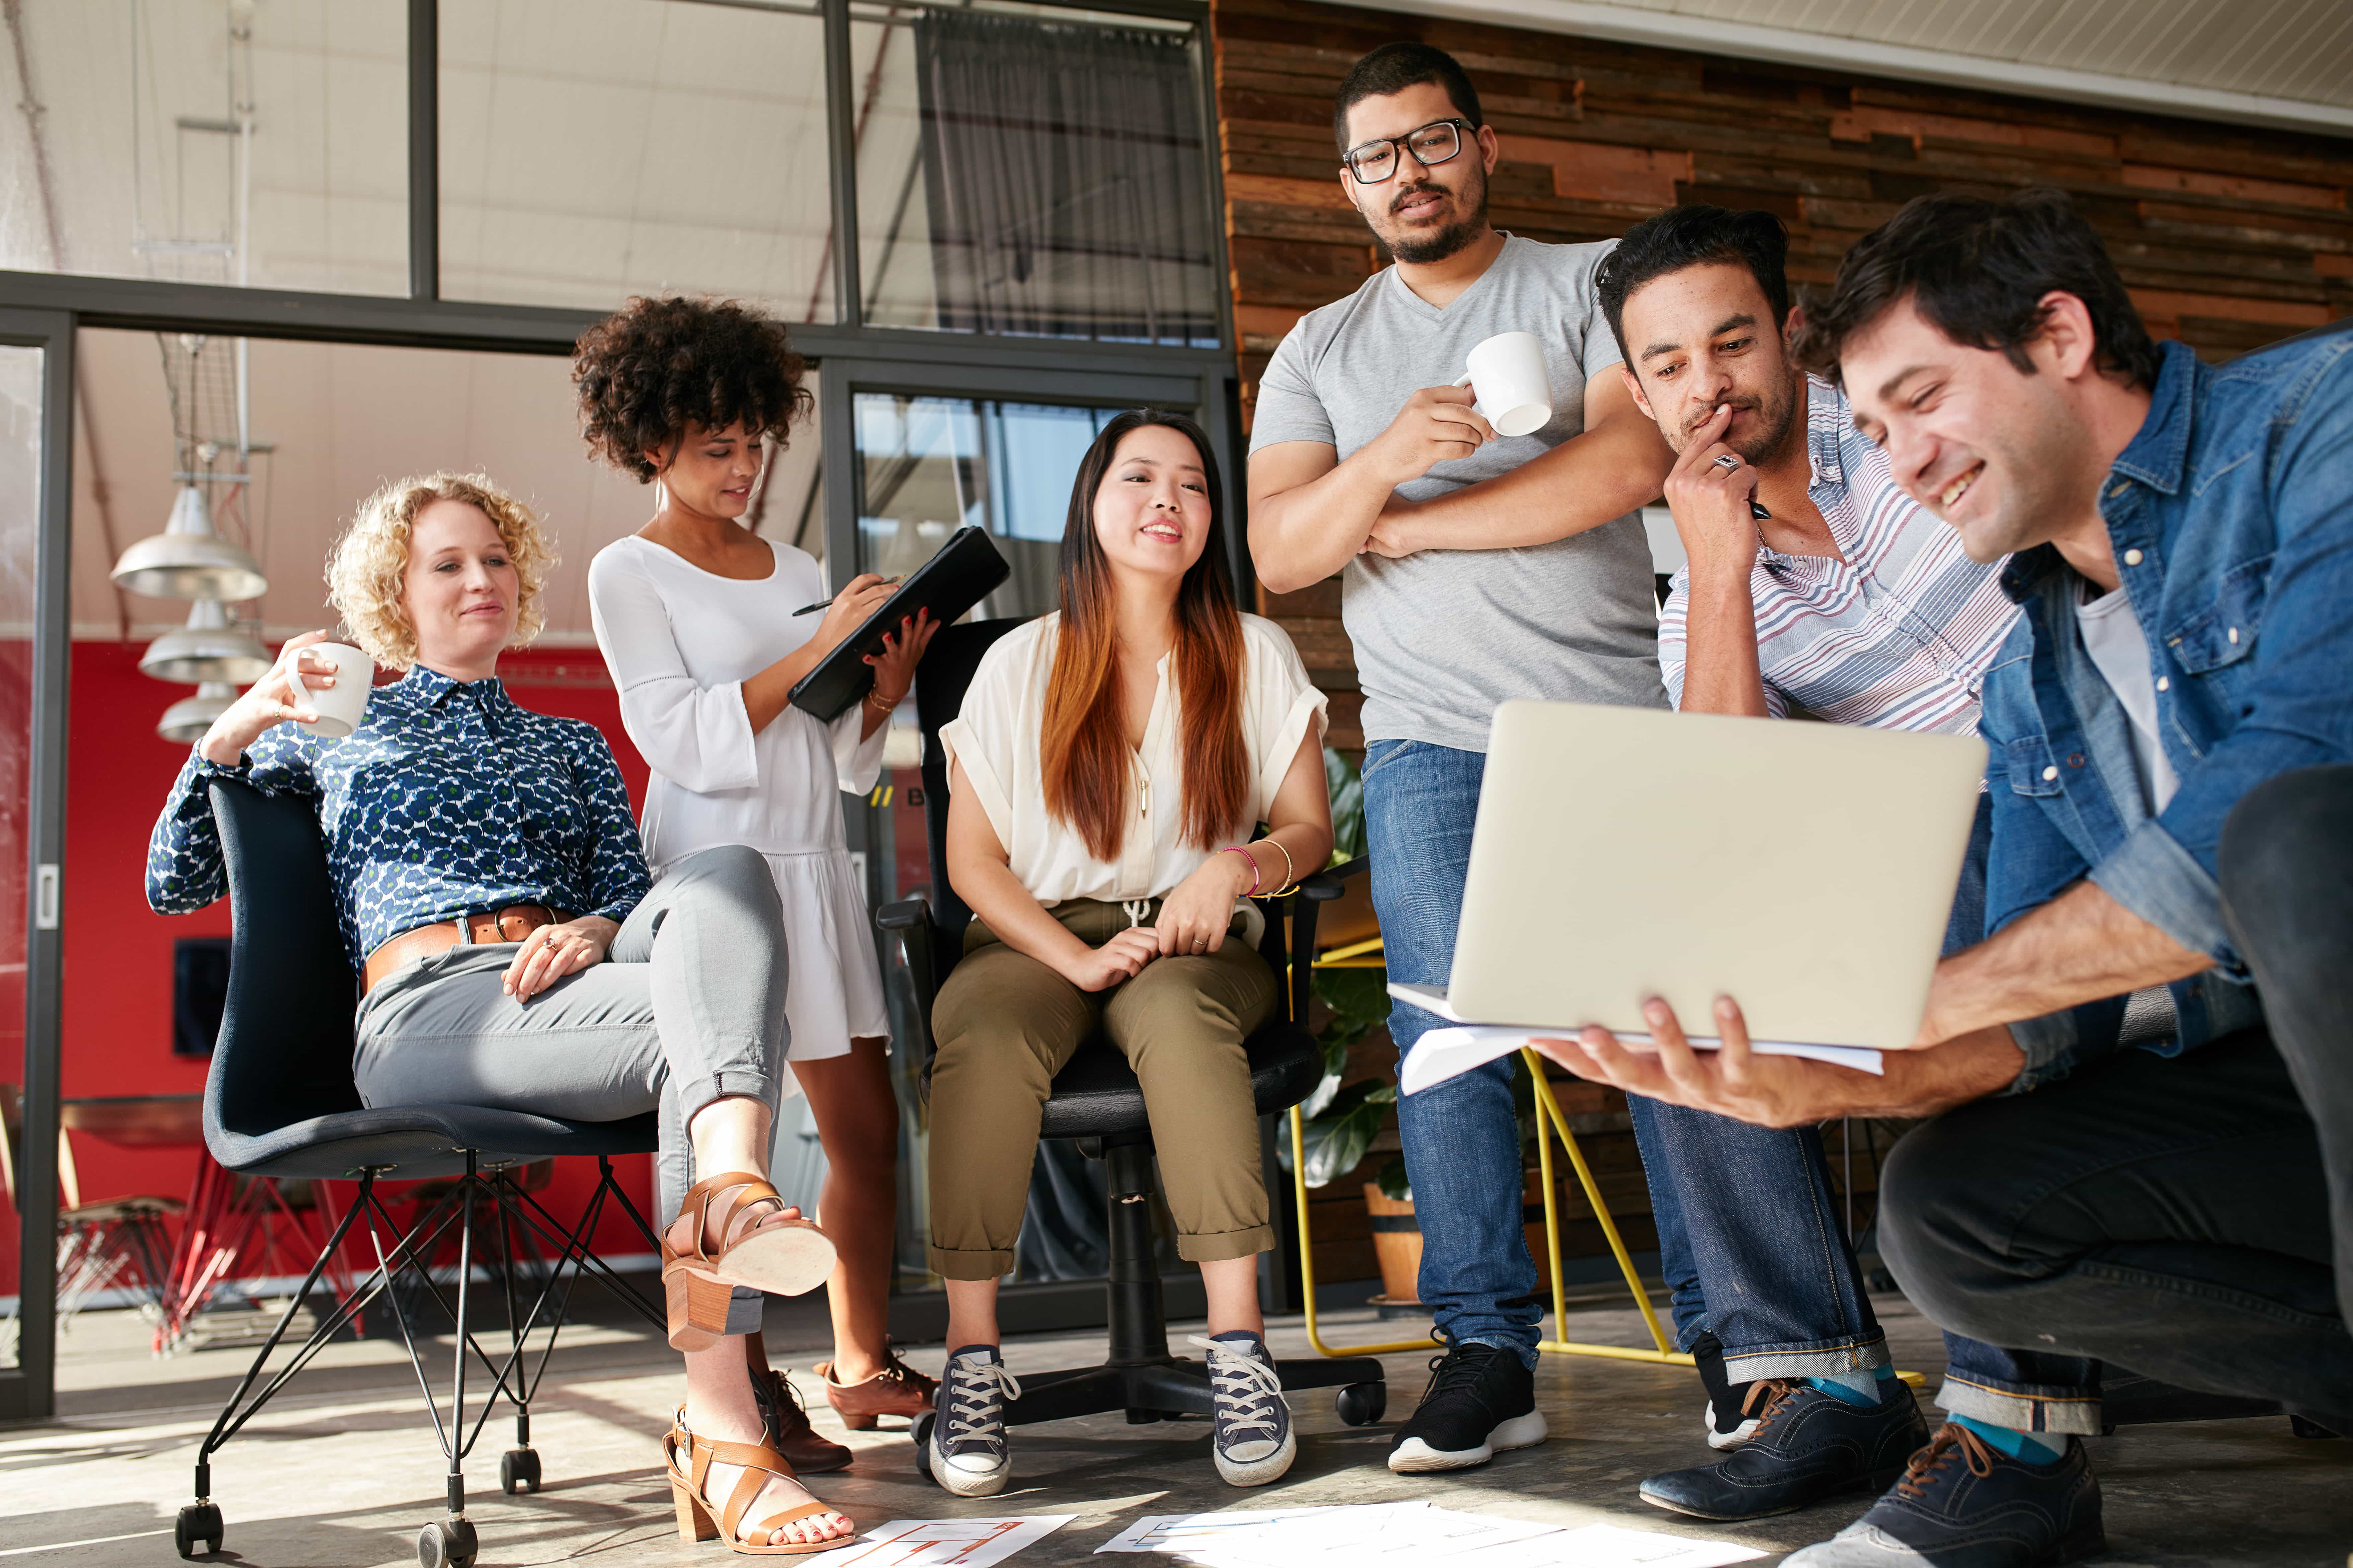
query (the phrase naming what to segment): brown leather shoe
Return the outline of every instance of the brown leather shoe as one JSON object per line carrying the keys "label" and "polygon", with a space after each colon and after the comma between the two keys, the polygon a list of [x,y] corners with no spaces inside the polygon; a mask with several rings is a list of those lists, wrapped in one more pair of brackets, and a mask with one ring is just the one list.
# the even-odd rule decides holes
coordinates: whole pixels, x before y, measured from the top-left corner
{"label": "brown leather shoe", "polygon": [[762,1335],[755,1331],[746,1336],[746,1356],[753,1390],[767,1431],[768,1442],[800,1473],[824,1473],[847,1468],[854,1459],[853,1450],[817,1434],[787,1377],[769,1366]]}
{"label": "brown leather shoe", "polygon": [[846,1385],[834,1378],[830,1363],[817,1363],[812,1370],[824,1378],[828,1401],[849,1430],[872,1430],[881,1415],[898,1415],[912,1420],[934,1407],[938,1391],[937,1381],[909,1367],[892,1350],[887,1352],[884,1368],[870,1379]]}

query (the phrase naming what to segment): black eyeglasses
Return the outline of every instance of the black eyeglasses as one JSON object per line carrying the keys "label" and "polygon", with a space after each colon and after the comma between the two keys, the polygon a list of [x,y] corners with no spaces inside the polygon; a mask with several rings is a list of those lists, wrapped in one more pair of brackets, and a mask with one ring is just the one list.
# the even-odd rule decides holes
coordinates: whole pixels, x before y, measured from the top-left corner
{"label": "black eyeglasses", "polygon": [[1462,132],[1475,132],[1477,127],[1466,120],[1452,118],[1428,123],[1401,137],[1375,139],[1345,152],[1343,161],[1358,184],[1384,183],[1397,172],[1399,148],[1406,149],[1421,166],[1432,166],[1451,160],[1461,151]]}

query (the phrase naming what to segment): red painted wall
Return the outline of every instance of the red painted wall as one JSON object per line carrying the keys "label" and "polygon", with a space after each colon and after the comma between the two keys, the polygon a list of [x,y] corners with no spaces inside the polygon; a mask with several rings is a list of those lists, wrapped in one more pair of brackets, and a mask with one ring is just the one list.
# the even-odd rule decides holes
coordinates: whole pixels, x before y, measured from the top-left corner
{"label": "red painted wall", "polygon": [[[164,918],[148,910],[143,896],[144,857],[150,832],[187,748],[160,740],[153,728],[165,707],[189,691],[143,676],[136,668],[141,645],[79,641],[72,646],[65,921],[62,1091],[66,1097],[201,1092],[206,1064],[171,1055],[172,952],[177,938],[229,932],[227,900],[193,915]],[[643,801],[647,771],[621,728],[617,700],[595,648],[510,654],[501,671],[517,700],[534,710],[589,720],[606,732],[637,805]],[[185,1196],[196,1164],[194,1149],[129,1149],[71,1134],[84,1203],[135,1194]],[[593,1162],[566,1159],[541,1200],[562,1219],[574,1215],[595,1181]],[[607,1216],[596,1240],[607,1252],[642,1252],[645,1245],[626,1220]],[[632,1155],[616,1163],[633,1202],[650,1206],[649,1158]]]}

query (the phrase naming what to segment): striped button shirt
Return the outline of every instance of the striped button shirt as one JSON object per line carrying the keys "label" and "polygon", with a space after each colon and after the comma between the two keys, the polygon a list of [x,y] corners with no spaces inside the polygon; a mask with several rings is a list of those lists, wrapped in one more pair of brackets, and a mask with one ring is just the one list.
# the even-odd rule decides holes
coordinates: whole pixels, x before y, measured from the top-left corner
{"label": "striped button shirt", "polygon": [[[1973,733],[1978,726],[1979,682],[2020,612],[1999,585],[2002,563],[1977,564],[1962,552],[1957,534],[1896,487],[1884,455],[1852,426],[1848,402],[1839,388],[1810,377],[1807,430],[1811,496],[1844,560],[1787,554],[1760,547],[1751,580],[1766,701],[1776,718],[1797,708],[1828,721],[1878,728]],[[1688,566],[1674,574],[1660,627],[1659,660],[1670,698],[1681,707],[1685,669]]]}

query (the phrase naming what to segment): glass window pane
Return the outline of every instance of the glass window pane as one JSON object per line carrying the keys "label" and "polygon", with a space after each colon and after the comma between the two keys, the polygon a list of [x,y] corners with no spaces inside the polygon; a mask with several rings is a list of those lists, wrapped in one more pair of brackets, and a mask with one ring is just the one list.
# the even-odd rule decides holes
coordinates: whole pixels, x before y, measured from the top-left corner
{"label": "glass window pane", "polygon": [[[0,1097],[8,1100],[5,1118],[13,1142],[24,1078],[28,942],[26,926],[30,852],[33,711],[33,623],[36,605],[35,558],[40,505],[42,350],[0,345]],[[19,1235],[16,1150],[10,1148],[6,1201],[0,1203],[0,1367],[18,1364]]]}
{"label": "glass window pane", "polygon": [[9,133],[0,136],[0,267],[315,290],[398,294],[407,292],[405,7],[372,0],[272,0],[261,5],[215,0],[21,0],[18,60],[41,110],[27,127],[9,82]]}
{"label": "glass window pane", "polygon": [[815,5],[722,5],[679,0],[471,0],[440,7],[441,216],[442,293],[448,298],[610,309],[634,292],[703,292],[757,300],[788,321],[833,320],[823,27]]}
{"label": "glass window pane", "polygon": [[1219,341],[1214,238],[1206,189],[1210,144],[1203,125],[1195,35],[1187,25],[1029,5],[948,9],[859,5],[851,29],[862,289],[867,318],[879,325],[1212,347]]}

